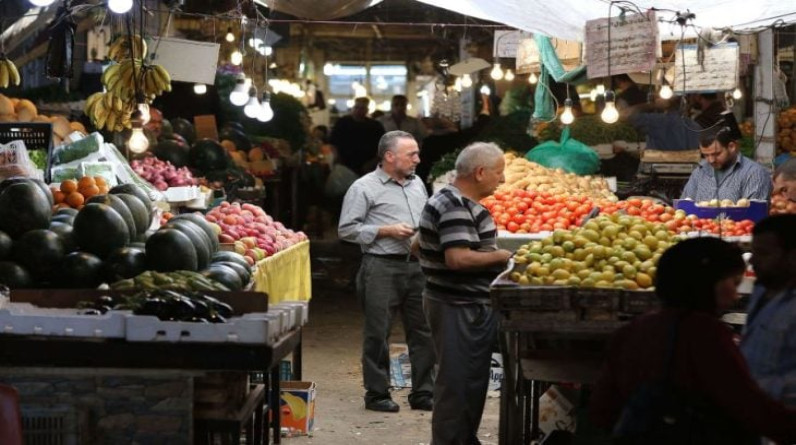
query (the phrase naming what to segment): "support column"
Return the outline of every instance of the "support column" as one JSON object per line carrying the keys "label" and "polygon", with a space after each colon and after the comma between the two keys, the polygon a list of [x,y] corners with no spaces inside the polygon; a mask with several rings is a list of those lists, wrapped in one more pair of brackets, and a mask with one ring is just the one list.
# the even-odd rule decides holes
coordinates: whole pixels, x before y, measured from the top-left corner
{"label": "support column", "polygon": [[775,154],[776,119],[778,111],[774,101],[773,83],[774,79],[773,69],[774,59],[774,34],[773,29],[769,28],[758,34],[758,49],[759,53],[758,62],[755,67],[754,102],[755,141],[756,145],[755,159],[766,167],[772,165]]}

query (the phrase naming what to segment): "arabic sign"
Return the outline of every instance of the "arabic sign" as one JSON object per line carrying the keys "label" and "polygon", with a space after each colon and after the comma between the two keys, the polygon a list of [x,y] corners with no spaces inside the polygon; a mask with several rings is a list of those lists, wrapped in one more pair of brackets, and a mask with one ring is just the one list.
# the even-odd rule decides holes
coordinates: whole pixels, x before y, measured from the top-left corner
{"label": "arabic sign", "polygon": [[726,43],[699,50],[696,45],[688,45],[678,46],[675,52],[675,76],[673,86],[676,93],[706,91],[726,91],[734,89],[737,85],[739,62],[739,45],[735,43]]}
{"label": "arabic sign", "polygon": [[[534,38],[531,36],[521,39],[517,48],[516,71],[519,74],[537,73],[541,71],[541,61],[539,49]],[[564,69],[567,71],[574,69],[581,64],[581,45],[577,42],[552,38],[551,42],[555,50],[556,55],[561,62]]]}
{"label": "arabic sign", "polygon": [[648,71],[653,68],[660,50],[660,39],[657,20],[654,10],[643,14],[636,14],[614,17],[610,18],[610,29],[608,17],[587,21],[585,35],[587,73],[589,79],[625,73]]}

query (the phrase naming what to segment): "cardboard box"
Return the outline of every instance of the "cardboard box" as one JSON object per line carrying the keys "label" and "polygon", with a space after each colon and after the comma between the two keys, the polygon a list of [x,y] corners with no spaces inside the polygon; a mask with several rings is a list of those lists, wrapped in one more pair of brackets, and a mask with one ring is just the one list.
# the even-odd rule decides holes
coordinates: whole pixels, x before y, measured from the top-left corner
{"label": "cardboard box", "polygon": [[493,352],[492,355],[490,370],[490,376],[488,390],[491,391],[495,391],[500,390],[502,385],[504,376],[504,372],[502,360],[502,354],[498,352]]}
{"label": "cardboard box", "polygon": [[310,434],[314,427],[314,423],[316,391],[316,384],[313,382],[289,381],[283,381],[281,384],[280,410],[281,420],[281,427],[283,431],[287,430],[287,436]]}
{"label": "cardboard box", "polygon": [[391,385],[395,388],[412,388],[411,369],[411,364],[409,358],[408,346],[402,343],[400,344],[389,344],[390,368],[390,375]]}

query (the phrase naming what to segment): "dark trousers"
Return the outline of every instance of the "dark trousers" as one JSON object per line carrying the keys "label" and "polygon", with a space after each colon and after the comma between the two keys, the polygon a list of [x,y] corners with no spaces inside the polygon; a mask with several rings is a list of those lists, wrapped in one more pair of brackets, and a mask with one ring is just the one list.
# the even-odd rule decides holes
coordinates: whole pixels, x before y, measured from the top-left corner
{"label": "dark trousers", "polygon": [[435,360],[430,331],[422,307],[422,290],[426,282],[418,262],[407,262],[364,255],[357,279],[357,289],[365,316],[363,339],[362,364],[366,402],[389,396],[390,380],[389,348],[388,341],[394,316],[400,313],[404,327],[412,371],[412,389],[409,395],[410,402],[418,398],[431,397],[433,389],[433,371]]}
{"label": "dark trousers", "polygon": [[424,308],[431,329],[435,352],[438,359],[438,365],[434,389],[434,406],[432,418],[432,445],[471,445],[480,444],[477,435],[483,412],[489,381],[492,351],[497,331],[497,318],[491,307],[486,304],[469,304],[457,305],[444,303],[425,297]]}

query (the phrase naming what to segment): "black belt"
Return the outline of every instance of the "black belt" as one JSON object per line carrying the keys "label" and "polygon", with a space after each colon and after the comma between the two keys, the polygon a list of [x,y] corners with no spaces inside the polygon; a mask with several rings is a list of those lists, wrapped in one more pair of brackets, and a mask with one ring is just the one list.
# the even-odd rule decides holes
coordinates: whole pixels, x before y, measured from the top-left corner
{"label": "black belt", "polygon": [[416,256],[409,254],[377,254],[368,253],[364,254],[367,255],[382,259],[397,261],[408,262],[418,262],[418,258]]}

